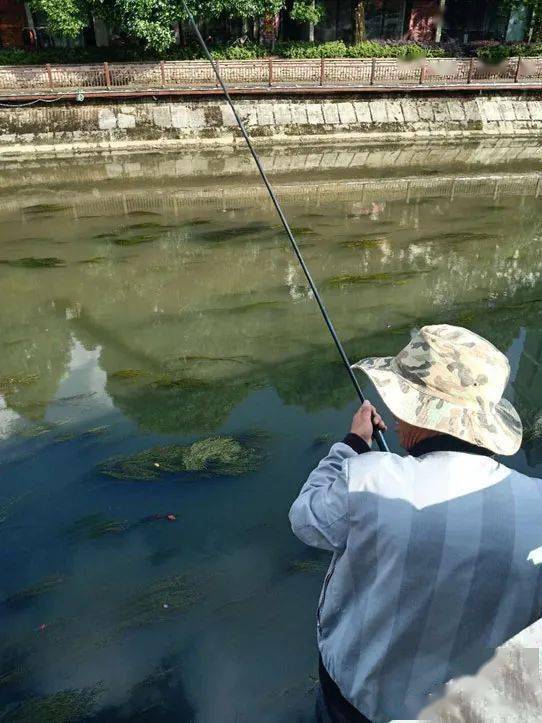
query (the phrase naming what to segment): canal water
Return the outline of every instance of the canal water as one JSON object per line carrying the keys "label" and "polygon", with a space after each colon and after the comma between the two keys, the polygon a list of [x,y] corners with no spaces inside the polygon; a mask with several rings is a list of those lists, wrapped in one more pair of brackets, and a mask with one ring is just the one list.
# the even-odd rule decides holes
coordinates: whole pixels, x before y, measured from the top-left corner
{"label": "canal water", "polygon": [[[288,723],[311,720],[317,677],[314,610],[329,556],[304,547],[290,533],[287,512],[309,470],[346,431],[357,403],[301,274],[244,152],[188,152],[183,154],[104,157],[4,165],[0,182],[0,591],[0,721],[168,721]],[[411,328],[442,321],[467,326],[492,340],[510,359],[512,374],[507,394],[523,415],[527,437],[511,465],[532,474],[542,473],[542,291],[540,151],[534,144],[267,149],[263,157],[351,359],[393,353],[408,341]],[[369,399],[378,401],[363,378]]]}

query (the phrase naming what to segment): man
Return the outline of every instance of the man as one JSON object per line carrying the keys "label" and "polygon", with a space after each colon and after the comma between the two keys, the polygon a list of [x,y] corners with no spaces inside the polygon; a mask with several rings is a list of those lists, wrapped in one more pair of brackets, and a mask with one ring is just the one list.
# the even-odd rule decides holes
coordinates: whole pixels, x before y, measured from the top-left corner
{"label": "man", "polygon": [[444,325],[423,327],[396,357],[365,359],[353,366],[365,370],[398,423],[399,440],[409,456],[370,451],[374,428],[386,429],[381,417],[367,401],[355,415],[350,432],[311,473],[289,513],[293,531],[305,544],[334,552],[323,586],[317,616],[321,688],[318,720],[386,722],[395,719],[416,719],[423,708],[437,698],[447,680],[476,672],[501,644],[540,617],[542,599],[542,556],[532,553],[542,546],[542,482],[515,472],[494,459],[494,454],[512,455],[521,447],[522,423],[512,405],[502,397],[510,372],[507,358],[490,343],[466,329]]}

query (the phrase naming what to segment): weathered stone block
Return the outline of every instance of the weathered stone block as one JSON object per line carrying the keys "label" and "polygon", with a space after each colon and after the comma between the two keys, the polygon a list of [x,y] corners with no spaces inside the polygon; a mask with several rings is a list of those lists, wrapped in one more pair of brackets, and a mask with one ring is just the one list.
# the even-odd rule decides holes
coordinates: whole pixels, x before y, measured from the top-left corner
{"label": "weathered stone block", "polygon": [[111,130],[117,126],[117,119],[113,111],[109,108],[104,108],[99,111],[98,118],[98,125],[100,130]]}
{"label": "weathered stone block", "polygon": [[463,105],[460,101],[452,100],[448,100],[447,103],[448,112],[450,120],[455,121],[462,121],[466,119],[465,111]]}
{"label": "weathered stone block", "polygon": [[231,127],[237,126],[237,122],[233,113],[230,107],[227,103],[221,104],[222,123],[224,126]]}
{"label": "weathered stone block", "polygon": [[337,106],[333,103],[326,102],[322,104],[322,110],[325,124],[339,124],[340,122],[338,110]]}
{"label": "weathered stone block", "polygon": [[528,101],[528,105],[532,121],[542,120],[542,101]]}
{"label": "weathered stone block", "polygon": [[292,115],[289,103],[276,103],[273,107],[273,111],[276,125],[280,126],[284,126],[289,125],[292,121]]}
{"label": "weathered stone block", "polygon": [[373,100],[369,102],[371,115],[373,122],[378,123],[388,123],[388,118],[387,105],[385,100]]}
{"label": "weathered stone block", "polygon": [[119,128],[123,129],[130,128],[134,128],[136,124],[136,120],[135,115],[119,112],[117,116],[117,123]]}
{"label": "weathered stone block", "polygon": [[353,103],[358,123],[371,123],[372,121],[370,110],[369,102],[365,101],[362,101]]}
{"label": "weathered stone block", "polygon": [[257,121],[258,125],[263,126],[271,126],[274,124],[273,107],[270,103],[263,103],[256,106],[257,114]]}
{"label": "weathered stone block", "polygon": [[471,100],[462,103],[466,118],[467,121],[472,123],[477,122],[481,122],[481,116],[480,109],[478,104],[478,100]]}
{"label": "weathered stone block", "polygon": [[353,104],[349,102],[338,102],[338,108],[339,116],[341,124],[346,125],[355,124],[357,121],[356,113]]}
{"label": "weathered stone block", "polygon": [[436,122],[442,124],[446,124],[450,119],[448,107],[445,101],[433,101],[433,109],[434,117]]}
{"label": "weathered stone block", "polygon": [[404,99],[400,101],[402,113],[404,118],[405,122],[410,123],[417,122],[419,119],[416,102],[410,99]]}
{"label": "weathered stone block", "polygon": [[171,113],[171,109],[170,105],[164,105],[153,108],[153,122],[157,127],[162,128],[170,128],[172,125]]}
{"label": "weathered stone block", "polygon": [[516,119],[522,121],[530,120],[531,118],[528,105],[526,101],[520,100],[511,101],[514,110]]}
{"label": "weathered stone block", "polygon": [[515,116],[514,109],[510,101],[503,99],[499,99],[499,108],[500,114],[502,119],[506,121],[515,121]]}
{"label": "weathered stone block", "polygon": [[299,125],[299,124],[304,125],[308,124],[307,113],[306,108],[304,104],[300,103],[291,103],[290,107],[292,119],[292,123]]}
{"label": "weathered stone block", "polygon": [[171,105],[171,126],[174,128],[183,129],[196,129],[205,127],[205,115],[202,108],[192,108],[182,105]]}
{"label": "weathered stone block", "polygon": [[391,122],[404,123],[405,119],[403,113],[400,100],[387,100],[387,109],[388,117]]}
{"label": "weathered stone block", "polygon": [[320,125],[324,123],[324,118],[321,105],[316,103],[311,103],[307,105],[307,111],[308,123],[312,125]]}
{"label": "weathered stone block", "polygon": [[417,108],[420,121],[433,122],[435,118],[434,119],[434,114],[433,107],[432,103],[428,101],[417,101]]}

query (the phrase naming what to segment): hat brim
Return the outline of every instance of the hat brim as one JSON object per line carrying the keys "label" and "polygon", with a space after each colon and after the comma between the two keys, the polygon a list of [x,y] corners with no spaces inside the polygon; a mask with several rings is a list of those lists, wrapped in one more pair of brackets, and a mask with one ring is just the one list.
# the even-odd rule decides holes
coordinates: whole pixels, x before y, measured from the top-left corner
{"label": "hat brim", "polygon": [[522,424],[519,416],[512,404],[505,399],[496,404],[491,402],[472,406],[463,405],[442,399],[429,393],[425,388],[403,378],[393,367],[394,357],[375,357],[362,360],[351,366],[363,370],[370,378],[385,404],[396,417],[412,425],[448,434],[501,455],[513,455],[520,449],[522,438]]}

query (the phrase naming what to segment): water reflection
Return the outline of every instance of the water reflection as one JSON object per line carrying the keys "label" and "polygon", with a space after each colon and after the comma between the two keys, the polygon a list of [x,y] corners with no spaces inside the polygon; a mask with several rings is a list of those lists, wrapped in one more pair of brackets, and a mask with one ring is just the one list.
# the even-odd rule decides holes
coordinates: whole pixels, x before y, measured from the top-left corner
{"label": "water reflection", "polygon": [[[11,185],[1,196],[0,278],[3,305],[0,320],[0,524],[5,542],[1,556],[4,603],[0,612],[8,632],[0,648],[0,705],[11,706],[37,695],[35,705],[59,705],[58,691],[72,691],[61,705],[98,720],[251,720],[274,721],[311,720],[315,665],[312,612],[327,558],[302,548],[288,532],[286,512],[300,482],[331,440],[342,436],[355,400],[303,279],[270,209],[259,202],[245,157],[187,154],[70,164],[7,170]],[[542,462],[542,407],[540,314],[542,307],[538,149],[514,146],[507,154],[480,146],[440,148],[441,154],[413,147],[266,152],[303,249],[351,357],[396,353],[415,325],[444,321],[463,324],[489,338],[510,357],[513,372],[509,393],[529,427],[525,445],[512,464],[534,473]],[[150,482],[120,482],[102,477],[98,467],[107,458],[134,454],[158,445],[187,444],[208,434],[237,435],[264,432],[266,460],[261,469],[236,478],[171,477]],[[35,715],[35,709],[19,708],[19,717]],[[73,192],[62,197],[55,192],[71,184]]]}

